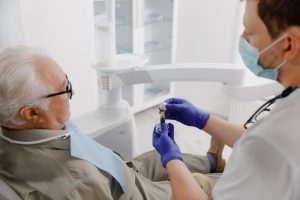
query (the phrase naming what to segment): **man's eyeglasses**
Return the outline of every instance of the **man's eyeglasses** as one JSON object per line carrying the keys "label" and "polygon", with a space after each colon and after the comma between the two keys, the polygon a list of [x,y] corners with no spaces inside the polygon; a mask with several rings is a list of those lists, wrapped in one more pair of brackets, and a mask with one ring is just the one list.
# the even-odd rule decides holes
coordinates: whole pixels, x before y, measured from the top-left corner
{"label": "man's eyeglasses", "polygon": [[66,86],[66,90],[61,92],[53,93],[45,96],[42,98],[47,98],[60,95],[65,94],[67,93],[70,100],[72,98],[73,94],[73,92],[72,85],[67,76],[68,75],[64,75],[66,76],[67,83]]}
{"label": "man's eyeglasses", "polygon": [[249,125],[251,125],[258,120],[258,116],[262,114],[264,112],[269,112],[270,110],[270,106],[275,103],[275,101],[281,98],[285,98],[286,97],[290,94],[296,89],[299,87],[295,88],[289,87],[282,92],[282,93],[267,101],[267,102],[257,109],[257,110],[247,121],[244,125],[245,130],[246,129],[250,127]]}

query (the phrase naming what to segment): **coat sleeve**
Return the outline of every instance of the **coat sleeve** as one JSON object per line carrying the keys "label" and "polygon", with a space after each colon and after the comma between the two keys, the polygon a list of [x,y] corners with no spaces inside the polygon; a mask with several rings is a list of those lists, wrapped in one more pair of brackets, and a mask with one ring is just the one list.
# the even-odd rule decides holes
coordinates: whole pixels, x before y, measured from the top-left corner
{"label": "coat sleeve", "polygon": [[226,168],[222,176],[218,181],[213,190],[213,196],[214,200],[218,200],[220,199],[224,200],[241,199],[245,200],[262,199],[291,199],[286,195],[289,193],[287,188],[293,188],[292,181],[292,171],[290,164],[277,148],[264,139],[254,137],[250,137],[242,143],[236,152],[233,152],[233,157],[226,167]]}

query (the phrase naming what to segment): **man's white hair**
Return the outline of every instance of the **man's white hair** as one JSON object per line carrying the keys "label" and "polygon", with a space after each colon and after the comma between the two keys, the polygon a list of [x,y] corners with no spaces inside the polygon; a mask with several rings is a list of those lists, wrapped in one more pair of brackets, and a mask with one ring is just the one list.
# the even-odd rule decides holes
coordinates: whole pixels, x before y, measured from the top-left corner
{"label": "man's white hair", "polygon": [[19,110],[23,107],[29,105],[36,105],[44,110],[48,109],[49,100],[40,98],[50,92],[50,87],[47,87],[45,83],[38,77],[38,75],[35,62],[36,58],[41,57],[41,56],[45,57],[45,54],[39,49],[31,47],[18,46],[4,49],[0,51],[0,126],[11,128],[14,128],[24,123],[24,121],[20,118],[19,114]]}

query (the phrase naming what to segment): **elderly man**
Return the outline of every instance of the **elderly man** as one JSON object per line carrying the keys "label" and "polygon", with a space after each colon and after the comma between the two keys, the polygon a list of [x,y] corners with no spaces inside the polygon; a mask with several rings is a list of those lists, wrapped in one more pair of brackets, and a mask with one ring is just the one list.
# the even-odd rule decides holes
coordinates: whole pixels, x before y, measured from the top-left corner
{"label": "elderly man", "polygon": [[[161,166],[159,155],[155,152],[149,152],[129,162],[124,162],[110,150],[94,142],[68,121],[70,115],[69,102],[73,94],[72,86],[67,76],[56,62],[36,49],[27,47],[6,48],[0,52],[0,122],[1,126],[0,143],[0,178],[4,181],[23,199],[29,200],[40,199],[58,199],[87,200],[100,199],[104,200],[117,199],[172,199],[172,193],[166,170]],[[202,156],[184,155],[183,159],[191,171],[205,173],[215,172],[217,168],[221,172],[224,165],[220,156],[222,147],[218,146],[211,149],[212,154],[207,157]],[[202,180],[197,180],[200,184]]]}

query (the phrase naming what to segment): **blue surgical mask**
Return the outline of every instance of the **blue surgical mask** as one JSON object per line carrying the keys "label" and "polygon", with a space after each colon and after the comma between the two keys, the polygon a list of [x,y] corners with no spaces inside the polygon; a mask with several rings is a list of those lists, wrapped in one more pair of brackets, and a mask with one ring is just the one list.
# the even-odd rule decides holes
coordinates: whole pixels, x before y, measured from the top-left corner
{"label": "blue surgical mask", "polygon": [[259,59],[261,54],[267,51],[277,44],[286,37],[288,37],[286,33],[272,43],[261,51],[260,53],[257,48],[253,47],[246,39],[241,36],[240,38],[239,47],[239,51],[241,56],[244,63],[250,71],[252,71],[255,75],[273,80],[277,80],[278,76],[278,72],[279,68],[280,68],[286,64],[285,60],[282,62],[277,66],[275,68],[267,69],[263,66],[260,64]]}

